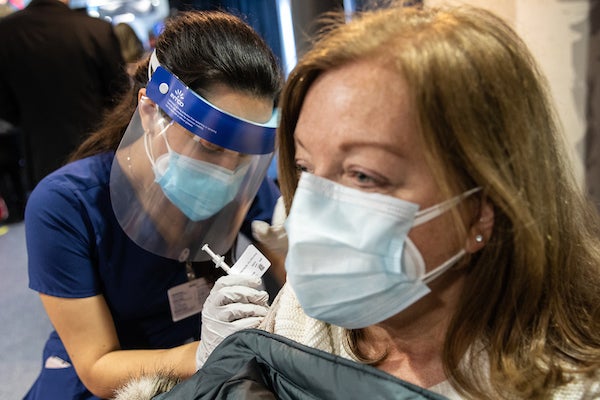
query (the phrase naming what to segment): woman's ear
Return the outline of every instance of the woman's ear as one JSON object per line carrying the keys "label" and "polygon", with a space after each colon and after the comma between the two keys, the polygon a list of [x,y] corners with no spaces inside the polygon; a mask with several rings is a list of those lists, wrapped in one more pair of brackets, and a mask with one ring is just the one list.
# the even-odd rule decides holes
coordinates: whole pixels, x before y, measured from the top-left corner
{"label": "woman's ear", "polygon": [[468,231],[465,248],[468,253],[475,253],[483,248],[489,240],[493,232],[494,220],[494,209],[492,204],[486,198],[482,198],[480,204],[478,216],[472,224]]}
{"label": "woman's ear", "polygon": [[138,107],[141,121],[144,131],[148,131],[152,128],[152,123],[155,119],[157,111],[156,105],[151,99],[146,96],[146,88],[141,88],[138,92]]}

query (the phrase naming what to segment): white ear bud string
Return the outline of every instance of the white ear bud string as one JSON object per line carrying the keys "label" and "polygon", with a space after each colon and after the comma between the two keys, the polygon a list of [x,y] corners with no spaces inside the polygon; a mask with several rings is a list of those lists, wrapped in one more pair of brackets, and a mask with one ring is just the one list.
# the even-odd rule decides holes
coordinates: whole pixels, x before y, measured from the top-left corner
{"label": "white ear bud string", "polygon": [[[144,145],[145,151],[150,162],[154,170],[155,168],[155,159],[153,153],[152,147],[149,143],[150,138],[147,130],[144,130]],[[158,136],[163,135],[166,145],[168,151],[170,154],[171,150],[166,135],[166,131],[173,122],[172,121],[164,127],[158,134]]]}

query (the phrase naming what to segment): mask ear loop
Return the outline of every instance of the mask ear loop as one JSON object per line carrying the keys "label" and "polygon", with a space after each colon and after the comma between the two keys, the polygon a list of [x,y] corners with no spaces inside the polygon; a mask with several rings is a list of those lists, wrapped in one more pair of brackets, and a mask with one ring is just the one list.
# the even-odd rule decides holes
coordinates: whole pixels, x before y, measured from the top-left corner
{"label": "mask ear loop", "polygon": [[[437,205],[435,205],[417,213],[415,217],[413,227],[420,225],[433,219],[444,213],[454,207],[467,197],[483,189],[480,187],[476,187]],[[467,253],[462,247],[456,254],[439,266],[423,275],[421,279],[425,284],[427,284],[436,279],[451,267]]]}
{"label": "mask ear loop", "polygon": [[420,225],[429,221],[441,215],[457,205],[463,200],[473,194],[482,190],[482,187],[476,187],[465,192],[441,203],[430,207],[424,210],[417,212],[414,219],[413,227]]}
{"label": "mask ear loop", "polygon": [[[149,142],[151,140],[149,136],[150,136],[148,131],[144,129],[144,145],[145,151],[154,171],[156,168],[155,156],[154,158],[152,147]],[[162,136],[164,140],[169,154],[173,151],[172,150],[168,142],[166,134],[167,129],[174,123],[172,121],[164,127],[158,134],[157,136]]]}
{"label": "mask ear loop", "polygon": [[434,280],[444,273],[447,270],[455,264],[459,259],[463,257],[466,253],[465,249],[460,249],[456,254],[434,269],[428,272],[421,278],[424,283],[427,284]]}

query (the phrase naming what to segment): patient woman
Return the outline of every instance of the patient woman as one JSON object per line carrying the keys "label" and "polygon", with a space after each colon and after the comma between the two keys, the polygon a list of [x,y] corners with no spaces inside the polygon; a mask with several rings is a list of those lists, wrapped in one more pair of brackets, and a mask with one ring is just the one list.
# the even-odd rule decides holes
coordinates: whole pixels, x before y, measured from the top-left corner
{"label": "patient woman", "polygon": [[[309,50],[290,74],[282,95],[279,131],[279,177],[289,217],[285,223],[289,241],[286,261],[287,281],[260,327],[319,350],[372,366],[393,381],[395,377],[451,399],[582,399],[599,397],[600,337],[600,247],[597,217],[572,178],[545,83],[525,45],[505,22],[488,12],[473,8],[391,8],[368,12],[333,27]],[[319,363],[308,365],[306,355],[296,358],[292,375],[277,370],[298,352],[258,350],[252,362],[277,357],[261,382],[278,398],[299,398],[289,395],[302,386],[310,394],[300,398],[332,398],[346,390],[343,379]],[[177,398],[187,388],[201,394],[234,355],[225,348],[236,342],[229,338],[213,352],[197,375],[160,399]],[[335,377],[339,384],[318,391],[309,375]],[[372,384],[373,398],[405,398],[380,392],[380,386]],[[297,381],[287,386],[267,382],[284,378]],[[232,372],[228,385],[239,377]],[[233,334],[243,339],[248,332]],[[283,341],[274,337],[273,346]]]}
{"label": "patient woman", "polygon": [[508,25],[487,11],[470,8],[441,9],[393,8],[370,12],[332,29],[303,57],[289,77],[282,96],[282,116],[279,134],[280,180],[289,215],[285,225],[289,240],[286,267],[288,281],[264,322],[264,328],[306,344],[371,365],[394,376],[454,399],[560,399],[600,397],[598,371],[600,364],[600,248],[597,216],[579,191],[570,170],[546,86],[529,51]]}

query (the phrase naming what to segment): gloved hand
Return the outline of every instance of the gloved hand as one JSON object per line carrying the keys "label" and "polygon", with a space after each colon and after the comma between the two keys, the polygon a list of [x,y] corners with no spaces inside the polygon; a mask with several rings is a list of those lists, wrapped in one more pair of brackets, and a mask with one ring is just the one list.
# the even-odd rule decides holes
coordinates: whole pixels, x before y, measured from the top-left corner
{"label": "gloved hand", "polygon": [[287,234],[283,225],[287,217],[282,197],[279,197],[275,206],[272,218],[272,224],[270,225],[266,222],[257,220],[252,222],[251,227],[253,237],[267,249],[279,256],[285,258],[288,247]]}
{"label": "gloved hand", "polygon": [[260,289],[263,281],[259,278],[241,275],[228,275],[220,278],[216,281],[204,304],[202,312],[202,323],[200,343],[196,352],[196,365],[197,369],[201,368],[210,354],[224,338],[239,330],[258,327],[268,310],[268,293]]}

